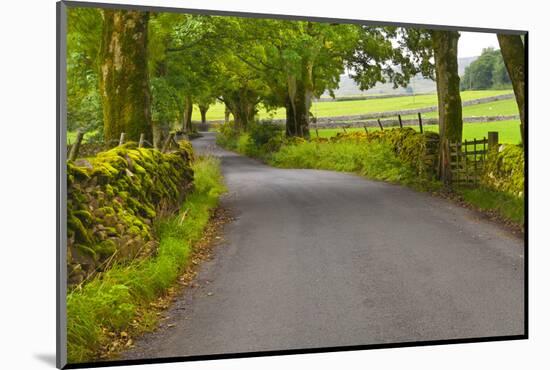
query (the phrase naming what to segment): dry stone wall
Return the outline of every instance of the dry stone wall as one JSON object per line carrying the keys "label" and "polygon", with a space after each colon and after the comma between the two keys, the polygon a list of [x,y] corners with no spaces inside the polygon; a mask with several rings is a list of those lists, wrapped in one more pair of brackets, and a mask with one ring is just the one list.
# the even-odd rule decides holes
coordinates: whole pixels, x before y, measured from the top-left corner
{"label": "dry stone wall", "polygon": [[135,143],[128,143],[110,150],[98,153],[96,156],[67,163],[67,187],[68,191],[67,206],[67,256],[68,282],[70,286],[81,282],[96,271],[100,271],[115,263],[122,263],[134,258],[154,253],[156,245],[153,233],[153,221],[159,216],[177,209],[192,186],[193,174],[190,164],[193,154],[189,142],[181,141],[177,150],[167,153],[152,149],[138,148]]}

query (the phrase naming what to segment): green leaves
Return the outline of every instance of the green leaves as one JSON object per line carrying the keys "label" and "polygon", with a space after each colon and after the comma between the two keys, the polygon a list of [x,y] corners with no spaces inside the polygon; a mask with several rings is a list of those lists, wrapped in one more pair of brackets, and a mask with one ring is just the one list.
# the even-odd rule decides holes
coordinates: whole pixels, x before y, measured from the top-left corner
{"label": "green leaves", "polygon": [[169,84],[169,83],[165,78],[151,78],[152,108],[152,118],[153,122],[172,122],[177,119],[178,112],[179,112],[182,99],[175,88]]}
{"label": "green leaves", "polygon": [[510,85],[511,81],[506,70],[501,52],[492,48],[483,49],[481,56],[470,64],[465,70],[464,76],[461,80],[461,90],[479,90],[484,89],[499,88]]}

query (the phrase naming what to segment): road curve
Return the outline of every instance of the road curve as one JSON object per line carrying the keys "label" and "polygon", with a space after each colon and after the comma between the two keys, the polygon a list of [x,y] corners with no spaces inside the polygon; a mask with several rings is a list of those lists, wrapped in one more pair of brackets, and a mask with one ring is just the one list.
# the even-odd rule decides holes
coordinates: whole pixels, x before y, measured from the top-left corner
{"label": "road curve", "polygon": [[229,191],[222,204],[231,209],[236,220],[225,227],[224,243],[217,247],[214,259],[203,264],[197,278],[198,287],[187,289],[168,312],[169,319],[154,333],[145,335],[123,358],[132,359],[326,347],[524,334],[524,241],[493,224],[481,219],[476,213],[440,199],[399,186],[369,180],[353,175],[329,171],[276,169],[217,147],[213,133],[208,133],[193,142],[196,151],[221,157],[223,171]]}

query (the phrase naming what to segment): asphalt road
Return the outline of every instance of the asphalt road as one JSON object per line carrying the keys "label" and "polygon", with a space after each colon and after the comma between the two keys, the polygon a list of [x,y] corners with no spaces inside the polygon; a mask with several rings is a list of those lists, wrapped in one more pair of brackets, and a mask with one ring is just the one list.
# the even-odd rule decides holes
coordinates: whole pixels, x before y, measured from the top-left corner
{"label": "asphalt road", "polygon": [[328,171],[276,169],[216,147],[213,133],[192,142],[197,152],[209,152],[220,157],[229,191],[222,204],[230,208],[237,220],[225,227],[224,243],[217,247],[214,259],[202,265],[197,280],[199,287],[188,289],[167,313],[170,317],[160,329],[138,341],[135,348],[124,355],[126,359],[234,353],[256,351],[310,348],[495,336],[520,335],[524,333],[524,246],[522,240],[473,212],[432,196],[394,185],[372,181],[353,175]]}

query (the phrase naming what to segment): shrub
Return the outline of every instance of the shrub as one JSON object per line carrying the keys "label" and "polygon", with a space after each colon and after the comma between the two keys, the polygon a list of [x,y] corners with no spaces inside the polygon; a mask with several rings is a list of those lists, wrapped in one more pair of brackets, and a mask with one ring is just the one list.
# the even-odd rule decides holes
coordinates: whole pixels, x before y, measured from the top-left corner
{"label": "shrub", "polygon": [[422,189],[436,187],[435,183],[417,176],[413,167],[399,159],[392,147],[388,143],[378,142],[369,143],[348,141],[341,141],[337,142],[306,142],[295,145],[284,145],[278,152],[274,153],[270,161],[272,165],[285,168],[300,168],[323,169],[357,173],[372,179],[381,180],[409,185]]}
{"label": "shrub", "polygon": [[[328,142],[334,143],[349,142],[366,145],[375,142],[388,144],[400,159],[414,168],[418,176],[426,178],[433,177],[435,167],[433,161],[426,161],[427,156],[437,152],[438,142],[439,138],[438,134],[432,132],[420,133],[409,127],[401,129],[402,128],[379,131],[372,131],[368,133],[360,132],[345,133],[340,133],[333,137],[328,139]],[[327,140],[322,138],[313,140],[317,142],[324,142]]]}
{"label": "shrub", "polygon": [[232,121],[226,124],[219,125],[218,129],[218,133],[216,139],[217,144],[227,149],[231,150],[235,150],[237,147],[237,142],[239,137],[241,133],[235,126],[234,122]]}
{"label": "shrub", "polygon": [[258,148],[260,148],[268,144],[270,140],[278,138],[282,138],[283,132],[282,126],[268,122],[256,122],[250,125],[247,131],[249,135],[250,139],[250,143]]}
{"label": "shrub", "polygon": [[522,147],[513,145],[501,145],[498,150],[493,150],[489,152],[487,158],[481,178],[481,184],[486,188],[498,191],[506,192],[517,197],[523,197],[524,193],[524,151]]}

